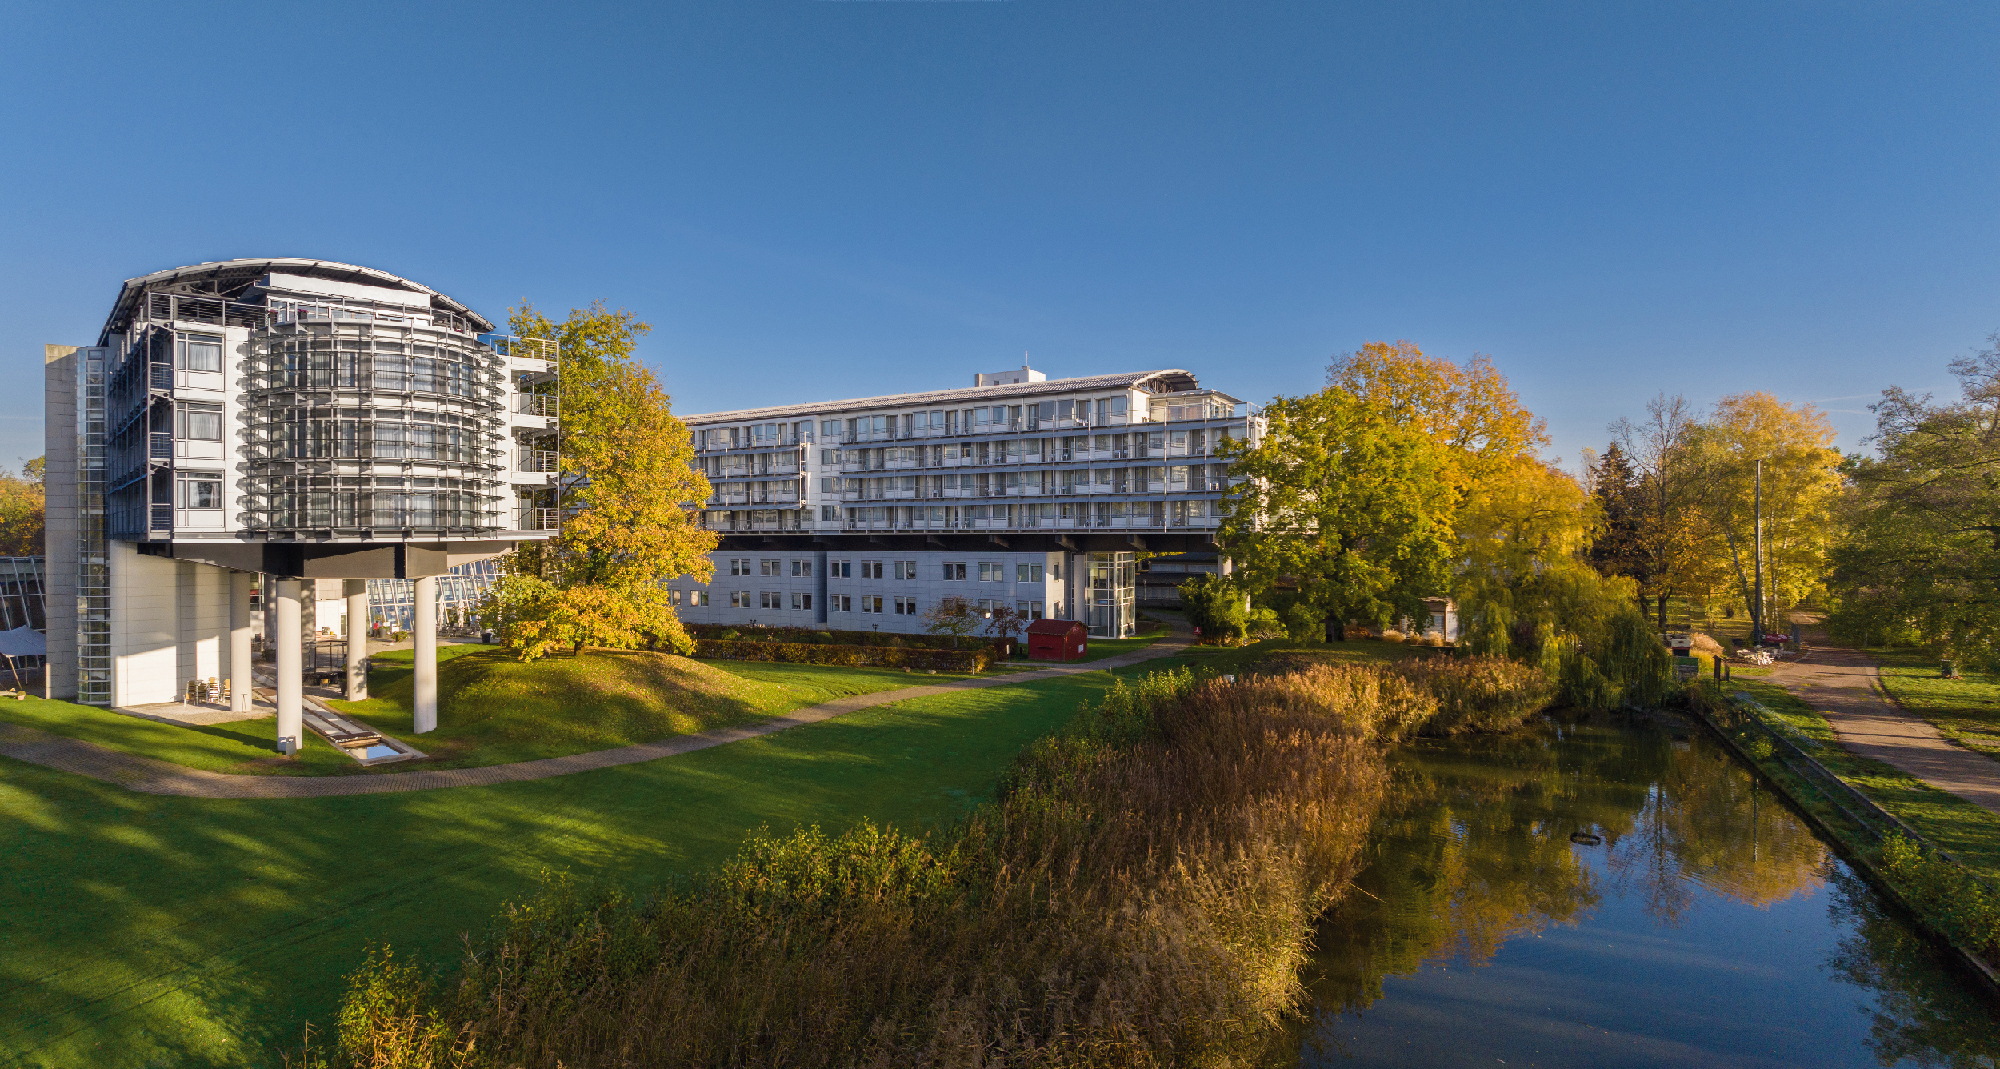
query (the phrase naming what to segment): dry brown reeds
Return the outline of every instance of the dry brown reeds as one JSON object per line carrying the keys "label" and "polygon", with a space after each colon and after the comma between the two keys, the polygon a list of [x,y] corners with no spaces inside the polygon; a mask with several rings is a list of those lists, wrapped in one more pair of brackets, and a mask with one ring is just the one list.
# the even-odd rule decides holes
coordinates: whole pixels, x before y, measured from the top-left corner
{"label": "dry brown reeds", "polygon": [[1318,665],[1287,674],[1199,680],[1184,670],[1119,685],[1065,730],[1029,746],[1005,781],[1000,798],[951,829],[923,838],[865,824],[835,838],[812,829],[781,837],[756,836],[724,870],[635,902],[552,878],[540,898],[511,908],[446,985],[381,954],[354,978],[332,1064],[373,1069],[490,1066],[1139,1066],[1243,1063],[1302,998],[1299,974],[1315,919],[1344,889],[1387,781],[1384,746],[1439,712],[1435,686],[1471,696],[1504,681],[1490,669],[1453,676],[1450,665],[1396,670]]}

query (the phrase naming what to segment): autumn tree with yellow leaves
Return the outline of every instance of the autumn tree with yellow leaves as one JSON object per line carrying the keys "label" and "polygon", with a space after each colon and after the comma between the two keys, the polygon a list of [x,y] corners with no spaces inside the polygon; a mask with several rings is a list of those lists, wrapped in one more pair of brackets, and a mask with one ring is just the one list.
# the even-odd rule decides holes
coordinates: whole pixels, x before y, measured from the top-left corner
{"label": "autumn tree with yellow leaves", "polygon": [[681,575],[709,578],[717,535],[697,525],[692,507],[711,496],[707,478],[693,466],[692,442],[686,426],[671,414],[670,396],[633,356],[637,340],[651,329],[629,312],[607,310],[601,302],[556,322],[524,303],[509,316],[515,336],[559,343],[562,392],[560,464],[562,522],[559,535],[547,543],[522,546],[489,599],[488,610],[499,623],[501,641],[525,661],[565,648],[577,653],[587,646],[625,648],[658,645],[689,653],[694,647],[672,608],[664,582]]}
{"label": "autumn tree with yellow leaves", "polygon": [[1412,342],[1372,343],[1331,363],[1326,389],[1304,398],[1278,398],[1264,410],[1270,429],[1255,448],[1237,445],[1234,473],[1248,480],[1233,489],[1220,541],[1241,566],[1239,582],[1254,596],[1266,594],[1282,579],[1292,580],[1298,595],[1327,613],[1330,638],[1342,622],[1378,622],[1397,613],[1414,616],[1423,597],[1454,596],[1473,648],[1539,663],[1561,683],[1566,701],[1595,706],[1654,693],[1664,678],[1665,654],[1639,614],[1630,584],[1602,577],[1582,559],[1597,531],[1598,514],[1580,483],[1539,458],[1547,434],[1490,360],[1479,356],[1462,364],[1426,355]]}

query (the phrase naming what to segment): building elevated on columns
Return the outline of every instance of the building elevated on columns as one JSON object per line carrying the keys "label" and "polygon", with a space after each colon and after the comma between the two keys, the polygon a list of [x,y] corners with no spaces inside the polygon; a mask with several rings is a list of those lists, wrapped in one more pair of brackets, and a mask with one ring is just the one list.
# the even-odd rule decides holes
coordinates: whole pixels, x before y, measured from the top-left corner
{"label": "building elevated on columns", "polygon": [[228,678],[241,708],[250,696],[250,587],[261,576],[270,586],[281,748],[297,746],[300,641],[300,580],[342,579],[350,603],[349,692],[365,645],[367,579],[416,579],[420,723],[427,675],[434,681],[434,614],[421,609],[426,594],[452,565],[493,557],[551,527],[558,386],[553,348],[498,336],[488,319],[427,286],[375,269],[311,259],[243,259],[169,269],[124,282],[94,346],[47,346],[48,644],[52,696],[119,708],[177,699],[188,679]]}
{"label": "building elevated on columns", "polygon": [[1003,604],[1028,616],[1082,620],[1096,637],[1125,637],[1135,629],[1135,557],[1140,552],[1211,552],[1229,477],[1218,447],[1227,439],[1257,441],[1264,421],[1238,398],[1202,387],[1188,371],[1165,370],[1053,380],[1026,368],[976,376],[971,388],[683,416],[692,431],[697,464],[715,488],[701,521],[721,536],[709,584],[679,578],[670,585],[684,621],[916,633],[923,614],[943,598],[961,597],[986,613]]}

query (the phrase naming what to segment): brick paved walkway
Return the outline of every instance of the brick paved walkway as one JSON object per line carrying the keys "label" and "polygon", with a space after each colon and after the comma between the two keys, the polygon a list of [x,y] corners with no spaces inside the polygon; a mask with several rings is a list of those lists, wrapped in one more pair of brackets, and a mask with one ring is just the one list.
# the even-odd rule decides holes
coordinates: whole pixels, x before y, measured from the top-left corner
{"label": "brick paved walkway", "polygon": [[1776,664],[1772,678],[1827,718],[1841,744],[1854,753],[1883,762],[2000,815],[2000,763],[1985,755],[1957,746],[1941,735],[1933,725],[1887,698],[1880,686],[1878,667],[1859,651],[1834,647],[1815,647],[1801,660]]}
{"label": "brick paved walkway", "polygon": [[187,797],[235,799],[305,798],[391,793],[527,781],[650,761],[762,736],[878,706],[933,695],[1090,673],[1174,655],[1190,643],[1176,634],[1133,652],[1091,662],[850,696],[758,722],[654,742],[540,760],[465,769],[429,770],[367,776],[324,777],[244,776],[192,769],[16,725],[0,723],[0,756],[93,778],[141,793]]}

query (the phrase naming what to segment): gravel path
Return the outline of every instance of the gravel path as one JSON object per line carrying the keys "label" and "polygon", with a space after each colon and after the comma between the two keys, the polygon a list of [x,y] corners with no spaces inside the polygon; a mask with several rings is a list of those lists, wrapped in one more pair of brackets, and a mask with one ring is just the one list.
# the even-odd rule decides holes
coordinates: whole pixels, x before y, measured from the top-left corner
{"label": "gravel path", "polygon": [[1175,634],[1137,651],[1095,661],[851,696],[738,727],[724,728],[655,742],[525,762],[464,769],[428,770],[366,776],[309,777],[233,775],[184,767],[17,725],[0,723],[0,756],[85,776],[147,794],[222,799],[306,798],[392,793],[528,781],[660,759],[766,735],[869,708],[921,697],[1101,671],[1174,655],[1190,644],[1185,637]]}
{"label": "gravel path", "polygon": [[1881,688],[1877,666],[1859,651],[1834,647],[1814,647],[1803,660],[1776,664],[1772,678],[1827,718],[1842,745],[1856,754],[1881,761],[2000,815],[2000,763],[1985,755],[1953,744],[1927,721],[1889,700]]}

